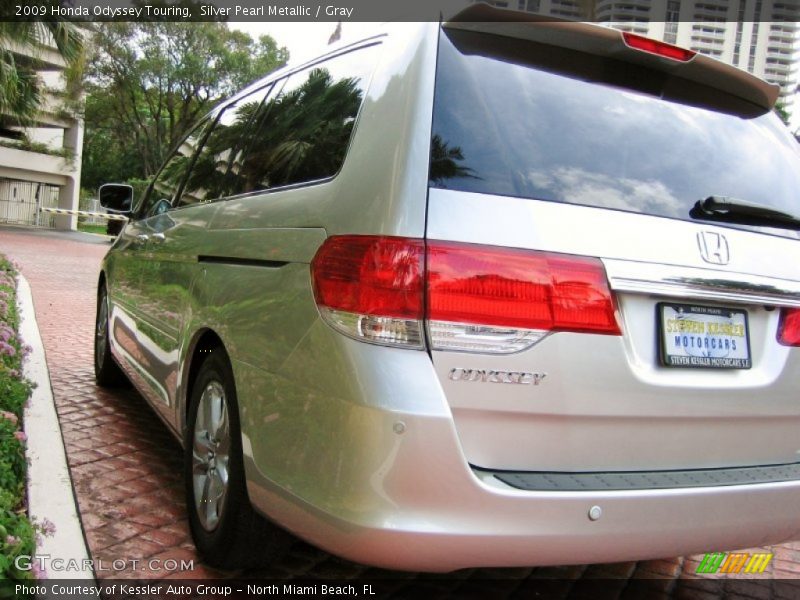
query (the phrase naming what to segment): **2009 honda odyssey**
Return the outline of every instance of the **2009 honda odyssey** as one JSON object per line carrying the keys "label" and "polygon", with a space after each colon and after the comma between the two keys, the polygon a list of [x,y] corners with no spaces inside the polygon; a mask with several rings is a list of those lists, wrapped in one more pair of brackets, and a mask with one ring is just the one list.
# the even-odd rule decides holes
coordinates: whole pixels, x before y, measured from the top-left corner
{"label": "2009 honda odyssey", "polygon": [[[604,27],[555,21],[510,22],[493,9],[475,6],[446,23],[390,24],[377,35],[269,76],[217,108],[197,125],[164,165],[106,257],[99,283],[95,363],[100,384],[113,384],[125,373],[184,444],[189,517],[196,546],[216,566],[243,566],[254,549],[278,549],[285,529],[342,557],[391,568],[442,571],[460,568],[626,560],[772,543],[798,535],[800,507],[800,157],[797,143],[771,111],[778,89],[714,59]],[[127,195],[112,185],[101,192],[111,209]]]}

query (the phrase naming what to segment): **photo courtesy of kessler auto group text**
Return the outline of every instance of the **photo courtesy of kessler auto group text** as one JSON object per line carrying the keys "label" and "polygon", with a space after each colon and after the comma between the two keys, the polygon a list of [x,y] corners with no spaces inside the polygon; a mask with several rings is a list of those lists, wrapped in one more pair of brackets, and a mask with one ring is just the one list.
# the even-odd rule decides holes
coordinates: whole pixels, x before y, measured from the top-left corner
{"label": "photo courtesy of kessler auto group text", "polygon": [[793,0],[343,0],[338,3],[199,0],[4,0],[0,13],[0,598],[673,598],[800,599],[800,102],[800,2]]}

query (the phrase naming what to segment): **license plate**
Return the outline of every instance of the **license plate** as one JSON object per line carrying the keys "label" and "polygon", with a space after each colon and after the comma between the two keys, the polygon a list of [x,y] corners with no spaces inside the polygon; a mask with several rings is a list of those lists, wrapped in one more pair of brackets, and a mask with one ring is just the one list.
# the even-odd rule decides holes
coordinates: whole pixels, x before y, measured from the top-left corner
{"label": "license plate", "polygon": [[658,325],[660,340],[660,355],[663,366],[674,367],[729,369],[749,369],[751,365],[747,312],[745,310],[684,304],[658,303]]}

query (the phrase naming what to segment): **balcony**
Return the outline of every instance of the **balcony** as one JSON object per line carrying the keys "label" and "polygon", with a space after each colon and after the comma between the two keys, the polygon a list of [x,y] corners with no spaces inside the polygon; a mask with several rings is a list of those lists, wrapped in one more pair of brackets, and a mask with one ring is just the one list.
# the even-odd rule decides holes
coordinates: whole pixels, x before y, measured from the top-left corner
{"label": "balcony", "polygon": [[771,35],[768,39],[768,43],[769,51],[777,51],[788,50],[792,52],[796,50],[797,45],[795,41],[784,40],[786,38],[776,38]]}
{"label": "balcony", "polygon": [[[75,166],[70,159],[62,156],[15,148],[0,146],[0,152],[2,156],[2,168],[4,172],[10,171],[42,173],[50,174],[59,179],[45,182],[59,185],[63,183],[63,178],[74,174]],[[37,179],[44,181],[40,174]]]}
{"label": "balcony", "polygon": [[775,21],[795,22],[800,20],[800,6],[783,3],[777,3],[773,5],[770,20]]}
{"label": "balcony", "polygon": [[646,36],[648,33],[648,29],[646,23],[645,25],[629,22],[611,22],[606,24],[612,28],[622,31]]}
{"label": "balcony", "polygon": [[38,70],[64,70],[66,66],[64,59],[54,48],[45,45],[38,46],[33,50],[28,47],[24,47],[12,41],[5,40],[4,45],[10,52],[16,56],[21,63],[29,65]]}

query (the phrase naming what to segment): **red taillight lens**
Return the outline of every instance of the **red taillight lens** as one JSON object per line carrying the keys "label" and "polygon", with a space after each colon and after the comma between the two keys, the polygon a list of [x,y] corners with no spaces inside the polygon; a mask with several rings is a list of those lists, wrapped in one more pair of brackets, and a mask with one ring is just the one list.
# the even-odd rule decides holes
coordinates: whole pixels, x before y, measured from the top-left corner
{"label": "red taillight lens", "polygon": [[422,319],[424,242],[420,240],[377,236],[338,236],[327,239],[311,262],[315,297],[318,305],[332,309],[365,315],[374,315],[412,319]]}
{"label": "red taillight lens", "polygon": [[614,304],[602,263],[597,259],[504,248],[434,241],[429,243],[427,251],[428,286],[427,315],[429,320],[540,330],[588,332],[620,335],[620,330],[616,320]]}
{"label": "red taillight lens", "polygon": [[796,308],[782,310],[778,331],[778,340],[781,344],[789,346],[800,346],[800,309]]}
{"label": "red taillight lens", "polygon": [[380,236],[335,236],[327,240],[318,251],[311,264],[314,295],[323,317],[332,327],[353,338],[378,344],[416,348],[423,348],[423,319],[427,319],[431,348],[496,353],[516,352],[531,346],[552,331],[568,331],[620,335],[614,304],[602,263],[597,259],[490,246],[432,241],[426,245],[423,240]]}
{"label": "red taillight lens", "polygon": [[626,32],[622,33],[625,42],[629,47],[660,56],[683,62],[687,62],[695,56],[696,52],[653,39]]}

